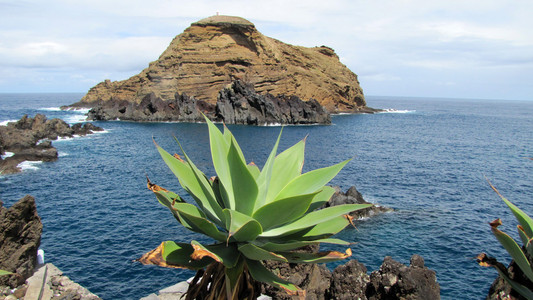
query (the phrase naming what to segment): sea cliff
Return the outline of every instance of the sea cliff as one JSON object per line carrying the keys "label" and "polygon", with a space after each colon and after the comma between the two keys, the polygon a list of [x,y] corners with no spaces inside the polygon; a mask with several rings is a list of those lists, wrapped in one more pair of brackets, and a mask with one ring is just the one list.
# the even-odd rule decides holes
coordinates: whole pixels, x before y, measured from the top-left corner
{"label": "sea cliff", "polygon": [[[310,48],[290,45],[264,35],[257,30],[254,24],[240,17],[213,16],[194,23],[182,33],[174,38],[168,47],[156,61],[150,63],[146,69],[126,80],[120,81],[105,80],[95,86],[78,102],[70,106],[95,108],[101,110],[100,115],[107,114],[110,118],[149,121],[163,118],[160,116],[154,117],[147,103],[158,102],[157,111],[164,119],[180,121],[195,121],[195,116],[191,119],[186,109],[191,107],[193,116],[198,110],[207,115],[215,117],[215,108],[219,105],[221,95],[237,81],[241,81],[255,93],[264,97],[276,98],[280,100],[277,106],[269,106],[274,110],[286,109],[290,100],[296,98],[303,102],[314,101],[320,105],[311,104],[309,108],[321,114],[323,110],[329,113],[371,113],[375,111],[367,106],[357,76],[340,62],[339,58],[332,48],[324,46]],[[297,124],[292,118],[278,118],[275,122]],[[112,107],[118,112],[113,114],[101,112]],[[329,118],[320,118],[319,123],[328,123]],[[142,113],[131,112],[124,115],[129,108]],[[317,123],[313,118],[304,123]],[[183,117],[172,117],[172,113]],[[228,113],[227,109],[218,112]],[[225,115],[218,118],[227,119]]]}

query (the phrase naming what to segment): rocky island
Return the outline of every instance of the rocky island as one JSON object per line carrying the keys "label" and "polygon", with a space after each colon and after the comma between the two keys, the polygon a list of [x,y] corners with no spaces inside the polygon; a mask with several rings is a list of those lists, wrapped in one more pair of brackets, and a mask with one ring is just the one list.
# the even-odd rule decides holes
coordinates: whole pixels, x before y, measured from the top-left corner
{"label": "rocky island", "polygon": [[356,75],[340,62],[339,58],[332,48],[324,46],[310,48],[290,45],[261,34],[252,23],[240,17],[213,16],[194,23],[181,34],[176,36],[159,58],[138,74],[122,81],[105,80],[92,88],[80,101],[65,108],[74,107],[92,108],[88,119],[99,120],[161,121],[175,121],[194,122],[203,120],[201,112],[213,120],[229,123],[261,125],[274,123],[285,124],[330,124],[329,113],[371,113],[377,111],[366,106],[363,92]]}
{"label": "rocky island", "polygon": [[75,135],[82,136],[93,133],[95,131],[103,131],[103,128],[98,127],[90,123],[79,123],[71,126],[64,121],[56,118],[48,120],[43,114],[38,114],[33,118],[29,117],[25,115],[19,120],[15,122],[10,122],[5,126],[0,126],[0,174],[4,175],[7,174],[17,173],[21,171],[19,164],[25,161],[53,161],[57,160],[58,154],[57,149],[52,146],[51,140],[55,140],[61,137],[74,137]]}

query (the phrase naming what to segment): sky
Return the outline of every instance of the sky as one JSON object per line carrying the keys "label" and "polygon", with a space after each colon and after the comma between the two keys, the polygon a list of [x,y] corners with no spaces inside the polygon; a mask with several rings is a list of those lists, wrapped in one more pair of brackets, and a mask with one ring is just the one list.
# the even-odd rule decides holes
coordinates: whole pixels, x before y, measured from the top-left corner
{"label": "sky", "polygon": [[357,74],[365,95],[384,96],[533,100],[533,1],[529,0],[434,0],[310,0],[300,1],[278,0],[265,1],[245,0],[230,1],[226,0],[149,0],[0,0],[0,92],[85,92],[104,79],[124,80],[138,73],[159,57],[175,36],[181,33],[194,22],[216,14],[239,16],[251,21],[262,34],[290,44],[311,47],[325,45],[334,49],[343,64]]}

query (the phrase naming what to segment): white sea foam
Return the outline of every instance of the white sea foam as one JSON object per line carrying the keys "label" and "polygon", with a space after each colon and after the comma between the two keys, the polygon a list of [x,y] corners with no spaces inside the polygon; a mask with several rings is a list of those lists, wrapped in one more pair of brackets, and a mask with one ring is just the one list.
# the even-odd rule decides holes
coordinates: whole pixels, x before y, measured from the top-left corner
{"label": "white sea foam", "polygon": [[21,171],[31,170],[35,170],[39,169],[39,165],[43,163],[42,161],[24,161],[17,166],[23,170]]}
{"label": "white sea foam", "polygon": [[70,124],[78,123],[82,122],[86,122],[86,118],[88,118],[83,114],[74,114],[69,116],[68,116],[64,118],[64,121]]}
{"label": "white sea foam", "polygon": [[66,152],[58,152],[58,157],[64,157],[70,155]]}
{"label": "white sea foam", "polygon": [[2,121],[0,122],[0,126],[7,126],[8,123],[12,122],[16,122],[19,120],[5,120],[7,121]]}
{"label": "white sea foam", "polygon": [[403,110],[389,109],[385,109],[382,111],[378,113],[395,113],[399,114],[412,113],[416,112],[416,110]]}
{"label": "white sea foam", "polygon": [[13,156],[15,154],[12,152],[8,152],[6,151],[4,155],[0,156],[3,158],[1,159],[5,159]]}
{"label": "white sea foam", "polygon": [[48,107],[46,108],[40,108],[40,110],[49,111],[61,111],[61,108],[59,107]]}

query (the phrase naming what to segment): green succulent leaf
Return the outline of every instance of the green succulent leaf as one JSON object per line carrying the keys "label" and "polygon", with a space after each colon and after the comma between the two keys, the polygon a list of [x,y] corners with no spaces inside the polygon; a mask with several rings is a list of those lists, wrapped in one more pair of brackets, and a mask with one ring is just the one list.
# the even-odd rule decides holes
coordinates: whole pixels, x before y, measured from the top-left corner
{"label": "green succulent leaf", "polygon": [[293,284],[287,281],[280,278],[274,274],[264,267],[262,263],[258,261],[246,259],[246,263],[249,269],[251,276],[257,281],[263,282],[280,288],[286,291],[289,295],[294,296],[299,294],[303,292],[303,291]]}
{"label": "green succulent leaf", "polygon": [[303,216],[308,209],[313,199],[317,193],[311,193],[313,194],[298,195],[296,196],[278,200],[267,204],[259,209],[253,214],[253,218],[257,220],[261,224],[264,231],[268,230],[268,229],[277,227],[284,224],[289,223]]}
{"label": "green succulent leaf", "polygon": [[252,244],[246,243],[248,244],[243,244],[238,247],[238,250],[247,258],[253,260],[261,261],[264,260],[269,260],[282,261],[287,262],[287,259],[281,255],[268,251],[257,246]]}
{"label": "green succulent leaf", "polygon": [[[274,199],[285,186],[295,178],[301,175],[304,161],[305,139],[303,140],[294,145],[281,153],[274,159],[271,167],[272,169],[272,177],[268,185],[268,189],[267,196],[264,203],[271,203]],[[279,138],[275,148],[277,149]],[[303,195],[308,193],[302,192]]]}
{"label": "green succulent leaf", "polygon": [[250,172],[246,164],[239,155],[239,152],[236,147],[236,142],[233,138],[228,153],[228,161],[232,186],[230,187],[225,186],[226,190],[231,189],[235,199],[235,210],[247,215],[251,215],[257,198],[258,190],[257,184],[253,176]]}
{"label": "green succulent leaf", "polygon": [[533,282],[533,270],[527,258],[521,248],[510,236],[496,228],[498,226],[492,226],[491,230],[500,243],[502,245],[515,261],[527,278]]}
{"label": "green succulent leaf", "polygon": [[4,270],[0,270],[0,276],[7,275],[11,275],[14,273]]}
{"label": "green succulent leaf", "polygon": [[526,246],[531,238],[531,237],[528,236],[524,230],[524,229],[521,225],[517,225],[518,232],[524,246]]}
{"label": "green succulent leaf", "polygon": [[325,222],[320,223],[312,227],[307,228],[290,234],[282,237],[282,238],[294,240],[307,241],[311,241],[329,238],[334,235],[341,231],[345,228],[350,224],[349,220],[345,216],[340,216]]}
{"label": "green succulent leaf", "polygon": [[224,202],[224,207],[230,209],[235,209],[235,199],[233,193],[230,168],[228,159],[229,145],[226,140],[226,139],[220,131],[208,118],[204,116],[209,129],[210,145],[213,164],[218,177],[225,192],[221,192]]}
{"label": "green succulent leaf", "polygon": [[258,196],[255,204],[254,211],[263,206],[267,201],[267,196],[271,182],[272,178],[272,172],[274,164],[276,157],[277,151],[283,129],[282,127],[279,134],[276,142],[260,174],[257,178],[258,192]]}
{"label": "green succulent leaf", "polygon": [[261,234],[261,237],[271,237],[288,235],[297,231],[312,227],[312,226],[329,221],[330,220],[357,210],[373,206],[370,204],[346,204],[326,208],[321,210],[314,211],[305,215],[301,218],[289,224],[266,231]]}
{"label": "green succulent leaf", "polygon": [[314,170],[301,175],[295,178],[286,185],[279,193],[274,199],[275,202],[278,199],[286,198],[301,194],[306,194],[313,193],[322,188],[326,184],[334,178],[338,173],[351,159],[335,165],[319,169]]}
{"label": "green succulent leaf", "polygon": [[329,201],[332,196],[335,192],[335,189],[329,186],[324,186],[320,191],[313,199],[308,210],[308,212],[314,211],[318,208],[322,207],[325,203]]}
{"label": "green succulent leaf", "polygon": [[206,235],[218,241],[227,241],[228,237],[227,233],[220,232],[216,226],[211,222],[205,218],[205,214],[199,209],[195,206],[191,204],[183,203],[175,203],[174,207],[182,220],[184,220],[191,229],[192,230]]}
{"label": "green succulent leaf", "polygon": [[154,193],[159,203],[168,208],[172,213],[176,219],[186,227],[186,228],[191,229],[191,228],[182,223],[182,222],[178,215],[176,210],[174,209],[173,208],[172,203],[175,202],[171,197],[170,194],[164,191],[158,191]]}
{"label": "green succulent leaf", "polygon": [[500,197],[511,210],[515,217],[523,228],[528,237],[533,237],[533,219],[512,203],[502,195],[500,193],[489,181],[489,184],[491,187]]}
{"label": "green succulent leaf", "polygon": [[190,257],[195,260],[202,259],[205,257],[209,257],[218,262],[222,263],[225,267],[230,268],[235,267],[240,257],[240,255],[234,243],[227,244],[225,243],[221,243],[210,245],[205,246],[198,242],[193,240],[191,244],[194,250]]}
{"label": "green succulent leaf", "polygon": [[285,243],[280,243],[268,242],[259,244],[260,247],[265,250],[274,252],[287,251],[292,250],[311,245],[314,245],[322,243],[327,243],[340,245],[347,246],[351,245],[351,243],[338,239],[330,238],[331,239],[322,239],[307,241],[289,241]]}
{"label": "green succulent leaf", "polygon": [[527,253],[532,257],[533,257],[533,238],[531,238],[525,246],[526,248]]}
{"label": "green succulent leaf", "polygon": [[262,228],[259,222],[253,218],[247,215],[241,213],[237,211],[228,209],[224,209],[224,213],[226,216],[226,228],[229,232],[229,236],[237,241],[244,242],[253,241],[256,237],[262,233]]}
{"label": "green succulent leaf", "polygon": [[173,156],[157,145],[156,146],[161,156],[167,165],[175,175],[184,189],[193,197],[199,206],[205,208],[209,218],[219,225],[222,225],[223,219],[222,210],[217,201],[211,187],[204,174],[200,171],[197,168],[188,157],[184,151],[183,153],[187,159],[187,162],[181,161]]}
{"label": "green succulent leaf", "polygon": [[247,165],[247,167],[250,173],[253,177],[256,182],[257,182],[258,177],[260,176],[260,172],[261,172],[257,166],[255,164],[251,163]]}

